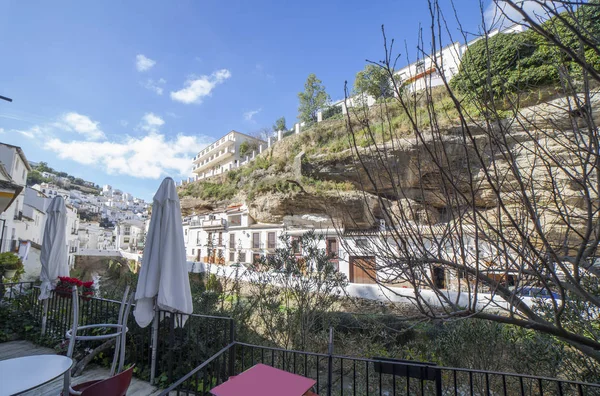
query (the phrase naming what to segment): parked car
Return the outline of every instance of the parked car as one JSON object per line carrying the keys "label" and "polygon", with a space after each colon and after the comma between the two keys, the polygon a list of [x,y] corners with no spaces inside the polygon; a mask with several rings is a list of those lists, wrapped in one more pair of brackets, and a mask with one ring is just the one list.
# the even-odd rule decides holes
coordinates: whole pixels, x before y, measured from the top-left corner
{"label": "parked car", "polygon": [[520,289],[519,292],[520,295],[535,298],[551,298],[560,299],[560,295],[558,293],[551,291],[546,288],[539,287],[525,286]]}

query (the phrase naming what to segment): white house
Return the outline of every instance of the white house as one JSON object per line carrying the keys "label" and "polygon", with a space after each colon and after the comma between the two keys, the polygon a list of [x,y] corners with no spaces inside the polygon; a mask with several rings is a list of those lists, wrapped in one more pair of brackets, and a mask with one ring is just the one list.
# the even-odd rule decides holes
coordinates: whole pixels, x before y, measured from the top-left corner
{"label": "white house", "polygon": [[[197,154],[193,159],[193,163],[192,170],[195,175],[196,180],[200,180],[223,173],[236,168],[242,163],[254,157],[267,147],[267,142],[257,138],[236,131],[232,131],[216,141]],[[254,150],[249,150],[244,153],[243,146],[250,147],[254,147]]]}
{"label": "white house", "polygon": [[[0,215],[0,252],[13,251],[17,249],[17,242],[18,240],[17,229],[21,227],[24,198],[22,192],[12,202],[10,206]],[[25,188],[28,173],[31,169],[23,151],[20,147],[4,143],[0,143],[0,160],[13,183],[20,187]]]}
{"label": "white house", "polygon": [[130,220],[124,220],[118,223],[114,230],[115,242],[115,249],[131,252],[138,252],[143,250],[145,238],[145,223],[138,220],[132,219]]}
{"label": "white house", "polygon": [[[432,55],[423,55],[414,62],[395,72],[398,82],[403,85],[404,89],[409,92],[415,92],[423,90],[427,87],[431,88],[443,85],[443,76],[448,82],[458,73],[462,58],[470,46],[484,37],[479,37],[464,44],[457,42],[452,43],[446,46]],[[492,37],[500,33],[506,34],[511,33],[518,33],[525,30],[524,26],[515,24],[506,28],[493,30],[488,33],[486,37]]]}
{"label": "white house", "polygon": [[80,222],[78,232],[79,248],[89,250],[116,250],[113,241],[113,235],[112,231],[101,228],[98,222]]}
{"label": "white house", "polygon": [[[183,223],[186,252],[189,260],[223,265],[237,263],[251,264],[262,257],[273,255],[278,247],[282,247],[281,236],[286,235],[293,239],[298,239],[311,229],[322,236],[321,247],[333,255],[332,260],[340,271],[350,277],[350,270],[347,256],[344,262],[341,255],[341,243],[336,229],[325,227],[329,222],[314,221],[312,226],[307,226],[308,221],[300,227],[294,225],[291,221],[275,224],[258,223],[248,214],[248,208],[244,205],[234,205],[221,212],[202,215],[197,215],[186,218]],[[295,243],[295,253],[299,256],[303,255],[301,243]]]}

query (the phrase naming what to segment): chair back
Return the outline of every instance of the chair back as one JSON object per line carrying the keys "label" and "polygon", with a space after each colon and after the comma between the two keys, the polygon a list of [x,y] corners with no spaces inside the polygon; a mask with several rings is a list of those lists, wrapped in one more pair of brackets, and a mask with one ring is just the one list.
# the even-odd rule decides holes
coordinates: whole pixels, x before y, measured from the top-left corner
{"label": "chair back", "polygon": [[131,382],[134,366],[133,366],[128,369],[116,375],[96,383],[88,387],[82,391],[81,396],[125,396]]}

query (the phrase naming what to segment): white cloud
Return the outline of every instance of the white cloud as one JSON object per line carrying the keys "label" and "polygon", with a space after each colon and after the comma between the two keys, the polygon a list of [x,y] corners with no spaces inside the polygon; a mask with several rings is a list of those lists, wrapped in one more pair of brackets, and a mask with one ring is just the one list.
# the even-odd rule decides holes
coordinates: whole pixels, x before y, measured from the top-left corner
{"label": "white cloud", "polygon": [[106,137],[103,131],[98,128],[99,123],[91,120],[88,116],[73,112],[70,112],[63,115],[61,118],[63,125],[58,124],[56,125],[68,130],[73,131],[85,136],[87,140],[96,140],[103,139]]}
{"label": "white cloud", "polygon": [[259,109],[246,112],[243,115],[245,120],[248,121],[254,121],[253,118],[255,115],[259,113],[262,109],[259,108]]}
{"label": "white cloud", "polygon": [[2,128],[0,128],[0,134],[3,134],[4,133],[4,129]]}
{"label": "white cloud", "polygon": [[161,78],[157,80],[149,79],[142,83],[141,84],[143,87],[149,90],[154,92],[158,95],[162,95],[164,91],[163,87],[166,82],[166,80],[162,78]]}
{"label": "white cloud", "polygon": [[121,120],[120,123],[121,126],[126,127],[130,124],[129,123],[127,120]]}
{"label": "white cloud", "polygon": [[[487,29],[489,30],[497,28],[507,27],[516,22],[518,23],[522,22],[523,18],[519,12],[502,0],[493,0],[486,8],[484,11],[484,15]],[[554,7],[554,1],[545,1],[546,5],[541,4],[535,1],[529,0],[524,0],[516,2],[525,12],[536,20],[542,21],[548,19],[548,15],[545,7]]]}
{"label": "white cloud", "polygon": [[50,139],[45,143],[44,148],[53,151],[59,158],[72,160],[80,164],[99,167],[109,174],[115,174],[126,175],[138,178],[149,178],[156,179],[168,174],[183,176],[189,176],[191,169],[191,157],[210,143],[210,138],[200,139],[195,136],[178,135],[176,138],[170,139],[164,135],[156,132],[150,132],[146,135],[138,138],[130,137],[118,142],[63,141],[57,138]]}
{"label": "white cloud", "polygon": [[142,118],[140,125],[138,127],[142,130],[150,132],[157,132],[158,130],[165,122],[162,118],[150,112],[145,114]]}
{"label": "white cloud", "polygon": [[212,91],[215,87],[231,77],[230,71],[226,69],[222,69],[213,73],[209,76],[204,75],[197,78],[188,79],[181,90],[170,93],[171,99],[187,104],[196,103],[201,103],[202,98],[210,95]]}
{"label": "white cloud", "polygon": [[136,57],[136,67],[138,71],[143,72],[151,69],[156,63],[157,62],[149,58],[142,54],[138,54]]}
{"label": "white cloud", "polygon": [[35,126],[27,130],[14,130],[14,132],[16,132],[22,135],[27,138],[32,139],[33,139],[41,134],[42,132],[41,128],[39,126]]}

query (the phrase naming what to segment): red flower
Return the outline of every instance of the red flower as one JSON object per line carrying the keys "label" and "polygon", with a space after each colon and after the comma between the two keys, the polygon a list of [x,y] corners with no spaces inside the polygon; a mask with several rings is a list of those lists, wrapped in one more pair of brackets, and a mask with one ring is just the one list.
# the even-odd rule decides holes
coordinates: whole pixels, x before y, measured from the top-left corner
{"label": "red flower", "polygon": [[86,288],[92,288],[93,286],[93,281],[89,281],[87,282],[83,282],[83,287]]}

